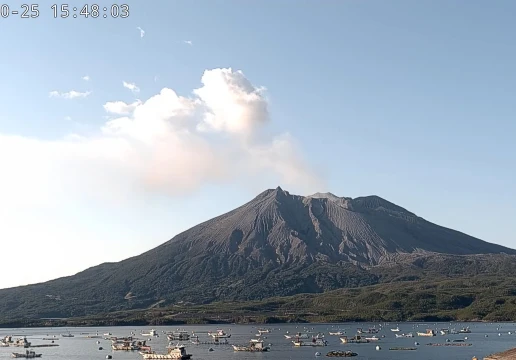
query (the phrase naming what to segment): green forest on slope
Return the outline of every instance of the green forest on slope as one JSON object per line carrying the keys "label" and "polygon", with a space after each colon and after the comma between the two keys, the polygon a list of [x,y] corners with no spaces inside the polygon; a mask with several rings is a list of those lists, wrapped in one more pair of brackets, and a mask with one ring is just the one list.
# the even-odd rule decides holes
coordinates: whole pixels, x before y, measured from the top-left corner
{"label": "green forest on slope", "polygon": [[360,321],[516,321],[516,277],[505,278],[493,275],[464,278],[444,278],[432,281],[402,281],[355,288],[341,289],[319,294],[302,294],[286,297],[275,297],[259,301],[218,302],[205,305],[196,305],[185,303],[180,303],[162,308],[155,307],[145,310],[134,310],[113,312],[87,317],[52,320],[35,319],[3,321],[0,326],[103,326],[130,325],[160,325],[210,323],[263,323],[286,322],[335,322]]}

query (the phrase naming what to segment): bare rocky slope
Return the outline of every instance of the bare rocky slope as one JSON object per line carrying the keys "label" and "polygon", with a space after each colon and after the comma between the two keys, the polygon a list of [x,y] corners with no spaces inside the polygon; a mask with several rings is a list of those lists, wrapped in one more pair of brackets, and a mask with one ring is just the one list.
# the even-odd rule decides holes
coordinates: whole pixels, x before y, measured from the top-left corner
{"label": "bare rocky slope", "polygon": [[314,293],[345,287],[354,287],[392,281],[412,280],[432,276],[456,276],[504,272],[507,276],[516,274],[515,250],[496,245],[429,222],[406,210],[377,196],[350,198],[338,197],[329,193],[318,193],[307,197],[292,195],[278,187],[264,192],[248,203],[232,211],[191,228],[158,247],[138,256],[116,263],[102,264],[72,276],[34,285],[0,290],[0,318],[68,317],[124,309],[164,306],[181,301],[201,303],[223,300],[249,300],[307,292]]}

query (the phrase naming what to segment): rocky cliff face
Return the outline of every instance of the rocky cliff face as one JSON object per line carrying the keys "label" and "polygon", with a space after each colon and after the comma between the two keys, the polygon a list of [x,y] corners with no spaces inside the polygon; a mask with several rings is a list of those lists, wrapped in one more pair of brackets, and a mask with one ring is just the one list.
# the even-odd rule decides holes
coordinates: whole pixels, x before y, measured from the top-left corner
{"label": "rocky cliff face", "polygon": [[[308,292],[320,292],[337,288],[368,285],[392,279],[406,271],[412,278],[421,276],[417,270],[431,265],[432,273],[448,272],[441,264],[448,263],[460,270],[462,263],[471,263],[468,257],[477,254],[516,254],[515,250],[489,243],[456,231],[433,224],[400,207],[377,196],[360,197],[355,199],[320,193],[305,197],[291,194],[280,188],[265,191],[246,204],[230,212],[198,225],[178,235],[162,245],[143,254],[117,263],[103,264],[73,276],[35,285],[0,291],[0,317],[11,316],[45,317],[72,316],[129,308],[140,308],[160,304],[165,305],[178,301],[206,302],[228,299],[246,300]],[[502,256],[505,265],[510,263],[506,255],[491,255],[482,260],[482,268],[489,270]],[[470,265],[467,271],[475,271],[480,265]],[[476,257],[472,264],[480,264]]]}

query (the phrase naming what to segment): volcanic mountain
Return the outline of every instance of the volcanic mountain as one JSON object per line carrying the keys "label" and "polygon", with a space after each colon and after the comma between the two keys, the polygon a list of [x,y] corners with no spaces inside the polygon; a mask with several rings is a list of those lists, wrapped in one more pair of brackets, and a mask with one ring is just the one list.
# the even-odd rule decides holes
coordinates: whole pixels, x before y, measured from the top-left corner
{"label": "volcanic mountain", "polygon": [[503,263],[513,270],[515,250],[492,244],[456,231],[433,224],[399,206],[377,196],[350,198],[336,196],[330,193],[319,193],[306,197],[293,195],[279,188],[265,191],[243,206],[191,228],[158,247],[140,255],[117,263],[105,263],[72,276],[29,286],[0,290],[0,318],[19,317],[50,317],[75,316],[122,309],[169,305],[179,301],[203,303],[219,300],[247,300],[309,292],[320,292],[343,287],[352,287],[399,280],[405,276],[413,279],[431,274],[460,276],[461,271],[478,272],[496,272]]}

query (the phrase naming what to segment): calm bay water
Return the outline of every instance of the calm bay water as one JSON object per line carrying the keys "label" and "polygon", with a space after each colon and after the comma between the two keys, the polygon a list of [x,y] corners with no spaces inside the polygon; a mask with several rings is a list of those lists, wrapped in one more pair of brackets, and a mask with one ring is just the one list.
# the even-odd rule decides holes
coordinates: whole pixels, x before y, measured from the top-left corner
{"label": "calm bay water", "polygon": [[[431,323],[425,324],[417,323],[383,324],[383,329],[377,336],[386,336],[377,342],[364,344],[341,344],[339,337],[328,335],[328,331],[346,331],[346,336],[353,336],[359,327],[366,329],[379,324],[361,323],[346,323],[344,324],[305,324],[294,325],[280,324],[264,327],[271,330],[264,341],[271,344],[271,351],[267,353],[234,352],[231,345],[210,346],[215,350],[209,353],[210,345],[194,345],[188,341],[182,342],[193,356],[193,360],[223,360],[286,359],[299,360],[314,359],[317,351],[322,353],[321,360],[330,350],[351,350],[359,354],[355,359],[383,360],[390,359],[416,359],[421,360],[446,359],[469,360],[475,355],[480,359],[491,353],[505,350],[516,346],[516,323],[487,324],[483,323]],[[59,336],[55,342],[61,346],[50,348],[37,348],[35,352],[43,354],[43,359],[61,359],[65,360],[80,359],[86,360],[103,359],[109,354],[116,360],[143,359],[139,352],[112,351],[110,341],[102,339],[89,339],[85,333],[92,335],[111,332],[113,336],[129,336],[132,330],[137,334],[150,330],[150,327],[103,327],[99,328],[42,328],[20,329],[0,329],[0,336],[11,335],[25,336],[35,345],[51,342],[42,338]],[[247,345],[251,338],[256,338],[257,329],[262,326],[241,325],[213,326],[192,325],[179,328],[198,334],[201,341],[209,340],[206,333],[219,327],[232,334],[229,343]],[[283,336],[288,331],[292,334],[303,330],[305,326],[311,332],[323,332],[328,343],[327,347],[308,347],[294,348],[292,342]],[[428,328],[434,329],[449,328],[459,329],[466,325],[470,327],[472,334],[449,334],[444,336],[407,338],[397,339],[390,329],[399,326],[400,333],[422,331]],[[164,333],[178,329],[177,327],[154,327],[160,335],[147,342],[157,353],[165,353],[168,342]],[[473,343],[468,347],[436,347],[424,345],[428,343],[445,343],[446,339],[463,339],[468,336],[466,343]],[[23,352],[24,349],[9,347],[0,349],[0,358],[10,358],[12,352]],[[416,341],[420,343],[416,351],[389,351],[389,347],[413,347]],[[74,338],[64,338],[60,335],[68,332],[75,334]],[[381,346],[380,352],[375,349],[377,345]],[[97,350],[101,345],[105,350]]]}

